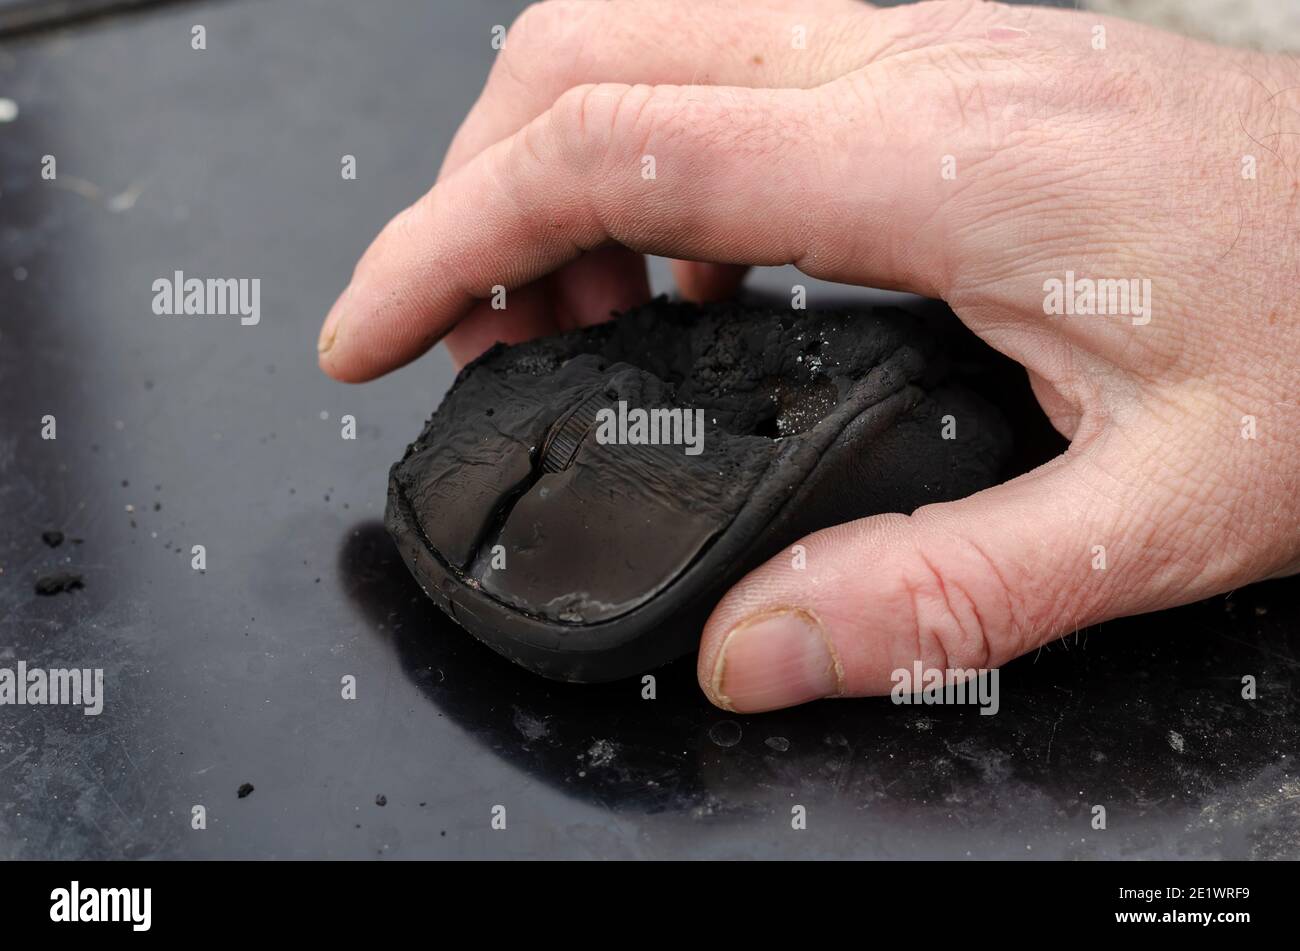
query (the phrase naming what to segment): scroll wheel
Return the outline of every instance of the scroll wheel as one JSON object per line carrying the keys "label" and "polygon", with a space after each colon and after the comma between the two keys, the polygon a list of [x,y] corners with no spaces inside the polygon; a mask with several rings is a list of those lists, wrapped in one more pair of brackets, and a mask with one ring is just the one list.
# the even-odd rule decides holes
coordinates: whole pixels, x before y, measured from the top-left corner
{"label": "scroll wheel", "polygon": [[587,434],[596,423],[597,413],[612,404],[604,391],[591,395],[553,425],[548,433],[542,454],[541,467],[544,472],[553,473],[560,472],[571,466],[579,448]]}

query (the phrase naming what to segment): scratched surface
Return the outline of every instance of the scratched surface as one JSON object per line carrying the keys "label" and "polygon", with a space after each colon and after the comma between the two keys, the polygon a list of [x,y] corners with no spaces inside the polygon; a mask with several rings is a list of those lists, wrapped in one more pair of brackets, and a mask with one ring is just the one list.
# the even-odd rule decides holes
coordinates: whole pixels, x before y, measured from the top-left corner
{"label": "scratched surface", "polygon": [[[887,700],[832,702],[764,717],[728,717],[701,699],[689,661],[661,671],[653,702],[633,683],[592,688],[551,685],[510,666],[451,626],[420,596],[379,526],[388,470],[452,379],[440,353],[362,389],[330,383],[314,367],[317,324],[372,233],[430,182],[447,142],[490,66],[489,26],[509,21],[513,3],[279,1],[172,7],[16,40],[0,48],[0,93],[19,109],[0,134],[0,665],[104,667],[107,698],[98,718],[64,707],[0,707],[0,858],[73,857],[677,856],[1300,857],[1299,584],[1279,581],[1169,613],[1092,628],[1003,670],[999,715],[979,718],[970,708],[895,707]],[[261,277],[261,324],[153,316],[151,281],[179,269],[193,275]],[[37,597],[34,579],[61,569],[84,575],[83,591]],[[357,155],[358,180],[340,180],[340,155]],[[207,25],[208,50],[188,48],[193,23]],[[358,419],[357,441],[339,438],[344,413]],[[45,154],[57,156],[57,180],[38,178]],[[791,830],[791,806],[807,807],[807,830]],[[57,440],[40,439],[40,418],[57,417]],[[1258,700],[1242,699],[1242,676],[1258,678]],[[492,806],[506,806],[506,830],[489,828]],[[1094,804],[1107,807],[1107,830],[1090,828]],[[343,676],[356,676],[357,700],[340,698]],[[206,806],[207,829],[190,828],[193,805]],[[193,544],[207,550],[205,572],[191,570]],[[57,549],[40,540],[52,528],[69,536]],[[767,273],[757,283],[788,287],[789,275]]]}

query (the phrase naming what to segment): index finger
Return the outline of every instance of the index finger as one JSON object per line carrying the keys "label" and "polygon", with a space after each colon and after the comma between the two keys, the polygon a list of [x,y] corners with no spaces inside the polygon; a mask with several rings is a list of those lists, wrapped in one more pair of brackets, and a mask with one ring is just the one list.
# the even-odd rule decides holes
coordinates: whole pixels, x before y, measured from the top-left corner
{"label": "index finger", "polygon": [[372,244],[335,308],[333,338],[321,341],[320,363],[327,374],[349,382],[370,379],[410,361],[440,339],[475,302],[533,281],[579,255],[613,241],[640,252],[737,264],[770,265],[795,263],[812,276],[928,292],[923,265],[913,248],[897,254],[890,237],[911,236],[937,217],[940,201],[931,177],[919,172],[912,146],[897,135],[908,123],[871,126],[861,121],[862,88],[812,90],[601,84],[574,88],[521,131],[484,151],[395,218]]}

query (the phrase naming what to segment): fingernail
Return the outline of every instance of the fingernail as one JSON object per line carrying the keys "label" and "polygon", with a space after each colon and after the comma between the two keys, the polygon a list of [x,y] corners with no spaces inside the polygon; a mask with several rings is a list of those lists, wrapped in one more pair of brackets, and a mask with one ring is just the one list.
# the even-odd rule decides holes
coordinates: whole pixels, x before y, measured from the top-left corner
{"label": "fingernail", "polygon": [[786,707],[842,693],[843,669],[818,620],[808,612],[796,609],[783,609],[753,616],[733,628],[725,638],[714,667],[712,681],[713,694],[721,706],[738,712],[758,712]]}
{"label": "fingernail", "polygon": [[331,308],[321,331],[318,341],[318,352],[323,354],[330,350],[336,339],[338,331],[344,316],[345,305],[351,293],[352,288],[350,284],[342,293]]}

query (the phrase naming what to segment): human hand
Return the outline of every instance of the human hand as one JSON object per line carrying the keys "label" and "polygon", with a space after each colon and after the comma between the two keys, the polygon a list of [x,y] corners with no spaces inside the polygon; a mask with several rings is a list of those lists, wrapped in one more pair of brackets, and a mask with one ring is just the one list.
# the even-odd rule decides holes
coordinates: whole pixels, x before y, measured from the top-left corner
{"label": "human hand", "polygon": [[[710,296],[731,290],[747,265],[795,264],[809,276],[942,297],[976,334],[1026,367],[1037,398],[1071,448],[1042,468],[964,500],[840,525],[805,538],[806,569],[794,570],[787,552],[748,575],[718,604],[702,635],[699,681],[715,704],[750,713],[826,697],[888,694],[895,669],[995,667],[1058,636],[1109,618],[1172,606],[1300,569],[1300,385],[1299,69],[1287,59],[1213,47],[1092,14],[956,1],[877,10],[843,0],[538,4],[515,23],[484,92],[454,141],[438,184],[385,228],[361,261],[322,330],[320,365],[339,380],[364,381],[410,361],[442,337],[460,363],[489,346],[596,321],[647,296],[642,252],[714,263],[677,266],[687,296]],[[1102,314],[1047,313],[1084,279],[1103,281]],[[509,308],[496,312],[484,303],[498,284],[509,289]]]}

